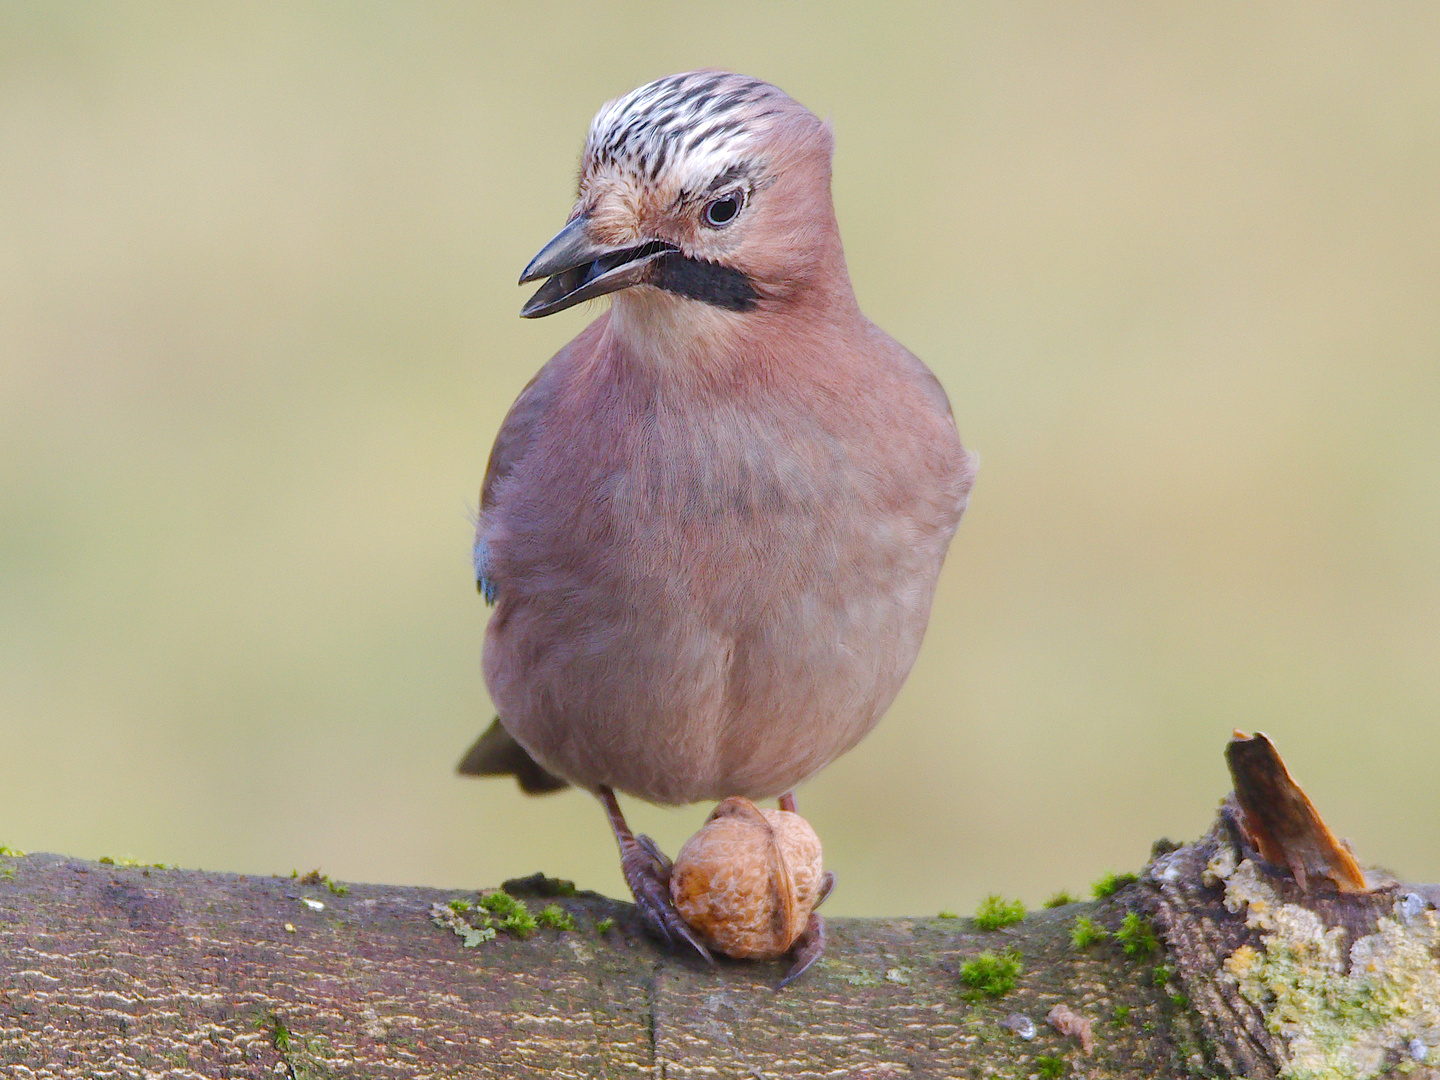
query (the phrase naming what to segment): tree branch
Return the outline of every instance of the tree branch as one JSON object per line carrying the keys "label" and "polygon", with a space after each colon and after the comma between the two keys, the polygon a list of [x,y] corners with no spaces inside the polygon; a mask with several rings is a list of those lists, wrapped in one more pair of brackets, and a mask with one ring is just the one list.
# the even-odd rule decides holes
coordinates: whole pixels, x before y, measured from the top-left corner
{"label": "tree branch", "polygon": [[[777,995],[783,965],[722,961],[716,968],[662,952],[641,934],[632,906],[589,893],[548,897],[555,885],[531,879],[506,886],[535,913],[554,902],[574,919],[575,931],[540,928],[522,941],[503,931],[470,947],[433,909],[468,895],[427,889],[353,885],[340,897],[325,884],[170,869],[113,866],[43,855],[3,860],[10,872],[0,883],[0,1060],[14,1075],[83,1076],[298,1076],[835,1076],[966,1075],[983,1063],[1032,1074],[1041,1056],[1080,1060],[1078,1043],[1044,1024],[1049,1008],[1063,1002],[1094,1021],[1095,1050],[1082,1064],[1101,1076],[1174,1075],[1199,1051],[1193,1021],[1153,977],[1164,956],[1130,957],[1113,941],[1079,952],[1070,945],[1070,927],[1081,913],[1116,931],[1131,896],[1041,912],[1002,930],[982,931],[959,919],[831,920],[828,956],[807,978]],[[976,994],[959,977],[964,962],[985,951],[1017,956],[1022,969],[1015,990],[996,1000]],[[1039,1033],[1028,1041],[997,1023],[1013,1012],[1030,1015]]]}
{"label": "tree branch", "polygon": [[[710,1076],[733,1077],[1065,1076],[1140,1078],[1233,1074],[1251,1077],[1440,1076],[1440,940],[1433,908],[1440,889],[1365,876],[1362,893],[1315,870],[1318,847],[1284,824],[1239,776],[1237,791],[1205,838],[1185,848],[1163,843],[1139,880],[1102,899],[1035,913],[1012,925],[986,931],[967,918],[835,919],[825,960],[799,982],[776,994],[784,964],[721,961],[713,971],[694,956],[664,953],[642,935],[632,906],[537,876],[504,886],[534,916],[555,905],[533,930],[512,904],[477,894],[232,875],[0,853],[0,1063],[11,1077],[515,1077]],[[1275,755],[1269,790],[1298,792]],[[1306,852],[1304,877],[1272,863],[1297,864]],[[1253,837],[1264,836],[1271,859],[1258,855]]]}

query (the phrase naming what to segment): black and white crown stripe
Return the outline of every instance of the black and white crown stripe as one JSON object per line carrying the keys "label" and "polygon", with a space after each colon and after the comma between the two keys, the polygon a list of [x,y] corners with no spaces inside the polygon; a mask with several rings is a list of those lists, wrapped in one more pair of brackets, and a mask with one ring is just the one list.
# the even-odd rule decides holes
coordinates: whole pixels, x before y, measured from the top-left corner
{"label": "black and white crown stripe", "polygon": [[663,178],[685,192],[698,193],[710,188],[716,176],[731,168],[780,111],[786,95],[775,87],[749,77],[717,72],[692,72],[658,79],[604,105],[593,119],[586,145],[586,163],[591,167],[606,165],[627,170],[640,179],[654,184]]}

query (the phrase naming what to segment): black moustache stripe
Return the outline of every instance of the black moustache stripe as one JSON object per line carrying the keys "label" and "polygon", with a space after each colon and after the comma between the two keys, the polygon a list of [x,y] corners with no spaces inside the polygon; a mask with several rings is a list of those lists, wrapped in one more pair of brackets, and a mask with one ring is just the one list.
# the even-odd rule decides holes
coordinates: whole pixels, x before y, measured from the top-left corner
{"label": "black moustache stripe", "polygon": [[692,258],[676,253],[671,253],[656,260],[648,284],[731,311],[746,311],[755,306],[760,296],[749,279],[742,271],[720,264]]}

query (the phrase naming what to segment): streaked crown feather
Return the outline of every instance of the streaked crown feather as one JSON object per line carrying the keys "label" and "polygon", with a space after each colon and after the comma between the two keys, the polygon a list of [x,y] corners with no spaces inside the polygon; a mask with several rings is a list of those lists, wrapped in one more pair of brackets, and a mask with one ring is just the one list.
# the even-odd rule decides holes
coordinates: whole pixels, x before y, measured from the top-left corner
{"label": "streaked crown feather", "polygon": [[754,78],[718,71],[704,70],[662,77],[604,105],[592,121],[585,149],[585,170],[608,166],[622,169],[651,184],[665,180],[688,192],[699,190],[737,162],[793,101],[776,87]]}

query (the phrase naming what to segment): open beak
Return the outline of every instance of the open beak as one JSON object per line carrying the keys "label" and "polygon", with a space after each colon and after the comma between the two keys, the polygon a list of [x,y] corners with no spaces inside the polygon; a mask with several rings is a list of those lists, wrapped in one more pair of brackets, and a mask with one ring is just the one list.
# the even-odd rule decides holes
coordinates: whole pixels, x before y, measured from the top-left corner
{"label": "open beak", "polygon": [[655,240],[628,247],[614,247],[596,243],[587,232],[589,218],[583,215],[571,221],[533,258],[520,277],[520,285],[543,278],[549,278],[521,309],[521,316],[527,318],[542,317],[565,309],[581,302],[644,282],[655,260],[678,249],[672,244]]}

